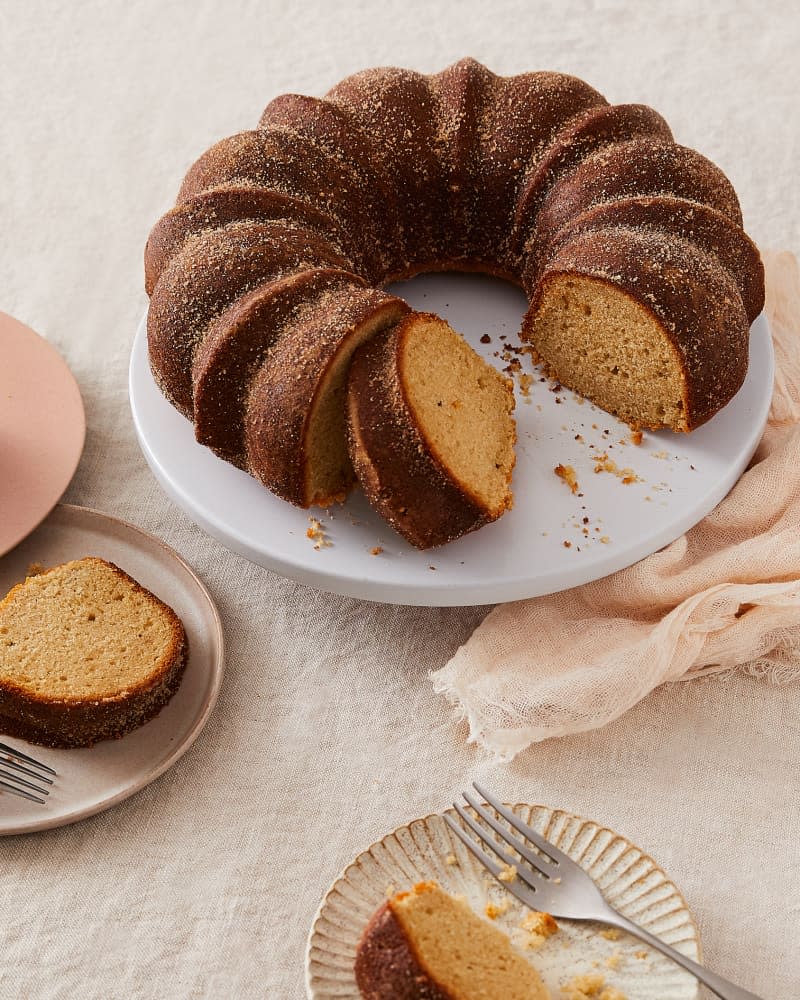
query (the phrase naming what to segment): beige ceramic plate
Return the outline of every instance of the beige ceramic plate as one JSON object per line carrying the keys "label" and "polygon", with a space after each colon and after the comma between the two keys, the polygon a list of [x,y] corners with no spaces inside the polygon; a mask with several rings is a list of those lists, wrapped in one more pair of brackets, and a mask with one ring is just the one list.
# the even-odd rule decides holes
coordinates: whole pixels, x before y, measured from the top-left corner
{"label": "beige ceramic plate", "polygon": [[[561,996],[560,987],[574,976],[601,972],[607,986],[614,987],[633,1000],[697,1000],[698,982],[671,962],[626,934],[614,939],[602,935],[602,925],[559,922],[559,931],[535,950],[525,947],[531,937],[519,926],[528,911],[485,872],[437,814],[397,829],[357,857],[325,895],[311,929],[306,956],[307,992],[311,1000],[359,1000],[352,969],[356,946],[367,920],[388,895],[426,879],[435,879],[448,893],[463,895],[478,914],[485,915],[488,902],[507,909],[495,921],[537,968],[554,998]],[[586,869],[612,906],[692,959],[700,959],[697,929],[680,892],[654,861],[625,838],[588,820],[540,805],[514,805],[513,811]]]}
{"label": "beige ceramic plate", "polygon": [[67,365],[53,347],[31,329],[6,314],[0,313],[0,555],[8,551],[36,527],[53,508],[71,480],[82,452],[85,434],[85,417],[79,389]]}
{"label": "beige ceramic plate", "polygon": [[143,788],[178,760],[199,734],[215,704],[223,673],[223,640],[220,620],[211,596],[194,572],[175,552],[158,539],[125,522],[86,508],[60,504],[35,532],[0,561],[0,597],[23,578],[32,562],[47,566],[93,554],[113,562],[174,609],[186,628],[190,656],[180,689],[155,719],[120,740],[103,741],[88,749],[60,750],[38,747],[13,737],[8,742],[55,768],[59,776],[44,807],[0,791],[0,835],[25,833],[69,824],[113,806]]}

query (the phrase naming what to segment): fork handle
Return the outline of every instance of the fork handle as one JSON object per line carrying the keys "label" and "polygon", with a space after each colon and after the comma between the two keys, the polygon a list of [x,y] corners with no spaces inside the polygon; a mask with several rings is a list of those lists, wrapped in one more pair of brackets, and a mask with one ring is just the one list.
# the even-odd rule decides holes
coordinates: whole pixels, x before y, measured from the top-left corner
{"label": "fork handle", "polygon": [[692,974],[722,1000],[761,1000],[763,999],[712,972],[678,952],[609,906],[607,911],[599,919],[621,929],[640,939],[674,961]]}

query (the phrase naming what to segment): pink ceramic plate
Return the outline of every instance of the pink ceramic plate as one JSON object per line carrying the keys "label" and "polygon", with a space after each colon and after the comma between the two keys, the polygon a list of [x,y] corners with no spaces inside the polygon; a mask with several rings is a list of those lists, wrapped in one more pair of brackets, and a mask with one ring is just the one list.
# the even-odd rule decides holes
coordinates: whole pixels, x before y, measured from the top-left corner
{"label": "pink ceramic plate", "polygon": [[32,330],[8,315],[0,313],[0,555],[4,554],[29,534],[53,508],[71,480],[82,453],[85,435],[85,415],[79,389],[71,372],[56,350]]}

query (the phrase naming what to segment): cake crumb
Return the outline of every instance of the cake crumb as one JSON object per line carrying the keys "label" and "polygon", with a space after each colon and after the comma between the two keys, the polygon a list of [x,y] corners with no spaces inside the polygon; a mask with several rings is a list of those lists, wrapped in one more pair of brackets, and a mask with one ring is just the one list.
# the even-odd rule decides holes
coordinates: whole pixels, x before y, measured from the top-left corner
{"label": "cake crumb", "polygon": [[480,342],[484,344],[488,344],[491,343],[491,337],[487,334],[483,334],[480,338]]}
{"label": "cake crumb", "polygon": [[570,465],[557,464],[553,470],[555,474],[565,482],[573,494],[578,494],[579,486],[574,468]]}
{"label": "cake crumb", "polygon": [[626,485],[642,481],[630,467],[620,468],[614,460],[609,458],[607,451],[596,456],[594,470],[595,473],[608,472],[617,476]]}
{"label": "cake crumb", "polygon": [[609,941],[615,941],[619,940],[622,934],[621,930],[613,927],[605,928],[599,931],[600,936]]}
{"label": "cake crumb", "polygon": [[630,435],[630,439],[633,444],[637,446],[641,445],[643,438],[643,432],[640,430],[633,430]]}
{"label": "cake crumb", "polygon": [[562,545],[566,548],[571,548],[572,543],[568,540],[564,540]]}
{"label": "cake crumb", "polygon": [[497,904],[490,902],[486,904],[485,910],[485,914],[489,919],[494,920],[507,913],[511,906],[511,900],[507,896],[501,903]]}
{"label": "cake crumb", "polygon": [[622,954],[618,951],[616,951],[606,958],[605,963],[606,967],[611,970],[615,970],[619,968],[622,962]]}
{"label": "cake crumb", "polygon": [[388,883],[385,888],[385,894],[387,898],[391,898],[396,893],[396,887],[394,883]]}
{"label": "cake crumb", "polygon": [[584,974],[575,977],[562,986],[562,996],[567,1000],[591,1000],[595,998],[599,1000],[627,1000],[624,994],[613,987],[605,986],[605,981],[602,974]]}
{"label": "cake crumb", "polygon": [[642,949],[635,952],[634,955],[637,959],[643,960],[648,958],[648,952]]}
{"label": "cake crumb", "polygon": [[518,926],[527,933],[528,937],[525,943],[525,947],[538,950],[547,939],[558,932],[559,926],[554,918],[549,913],[537,911],[530,911]]}
{"label": "cake crumb", "polygon": [[374,546],[370,551],[371,556],[377,556],[383,553],[384,551],[383,547],[379,546]]}
{"label": "cake crumb", "polygon": [[445,860],[447,865],[452,866],[458,864],[457,859],[455,855],[451,853],[452,854],[448,854]]}
{"label": "cake crumb", "polygon": [[513,865],[503,865],[497,876],[498,880],[505,883],[513,882],[517,876],[517,868]]}
{"label": "cake crumb", "polygon": [[605,979],[603,975],[598,973],[592,973],[575,976],[562,986],[562,995],[565,1000],[590,1000],[598,997],[605,984]]}
{"label": "cake crumb", "polygon": [[333,544],[326,534],[323,522],[314,517],[309,517],[309,527],[306,532],[306,536],[314,542],[314,549],[317,550],[324,548],[332,547]]}

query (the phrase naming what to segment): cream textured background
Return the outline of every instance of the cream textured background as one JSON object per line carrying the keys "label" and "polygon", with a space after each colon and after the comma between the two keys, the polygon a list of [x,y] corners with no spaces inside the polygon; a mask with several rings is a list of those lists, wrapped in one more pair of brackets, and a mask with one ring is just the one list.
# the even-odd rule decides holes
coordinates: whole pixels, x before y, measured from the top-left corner
{"label": "cream textured background", "polygon": [[390,62],[432,72],[469,53],[503,74],[544,67],[582,75],[614,102],[650,102],[667,117],[679,141],[699,148],[726,169],[740,195],[749,232],[763,245],[800,251],[799,16],[795,4],[782,3],[486,2],[307,3],[242,2],[22,4],[0,0],[0,307],[34,327],[61,350],[78,378],[88,414],[86,454],[65,499],[121,515],[166,539],[203,575],[219,602],[230,654],[219,707],[193,751],[162,779],[114,810],[68,829],[0,841],[0,1000],[143,998],[301,998],[303,944],[320,895],[355,853],[399,823],[445,806],[477,775],[508,799],[545,802],[588,815],[624,833],[657,858],[680,885],[700,922],[708,964],[769,1000],[794,1000],[800,993],[800,685],[777,688],[739,674],[664,687],[606,729],[537,746],[503,768],[484,763],[427,679],[465,640],[487,609],[425,610],[376,606],[314,592],[255,568],[202,534],[164,497],[136,445],[126,397],[127,356],[144,304],[140,254],[150,226],[171,203],[185,168],[212,140],[253,125],[268,99],[289,89],[318,95],[351,70]]}

